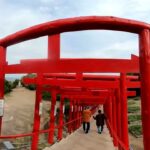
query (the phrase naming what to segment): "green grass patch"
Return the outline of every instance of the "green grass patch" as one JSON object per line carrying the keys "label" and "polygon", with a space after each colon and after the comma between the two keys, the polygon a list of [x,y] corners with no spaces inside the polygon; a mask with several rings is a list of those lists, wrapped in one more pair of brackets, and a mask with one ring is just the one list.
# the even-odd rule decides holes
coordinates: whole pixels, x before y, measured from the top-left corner
{"label": "green grass patch", "polygon": [[136,104],[136,102],[132,100],[128,100],[128,105],[132,105]]}
{"label": "green grass patch", "polygon": [[141,115],[132,115],[128,116],[129,123],[130,122],[132,122],[141,120]]}
{"label": "green grass patch", "polygon": [[129,106],[128,109],[128,113],[135,113],[140,111],[140,107],[138,106]]}
{"label": "green grass patch", "polygon": [[131,133],[136,136],[138,136],[142,135],[142,129],[141,125],[132,125],[134,126],[130,126],[129,129],[130,133]]}

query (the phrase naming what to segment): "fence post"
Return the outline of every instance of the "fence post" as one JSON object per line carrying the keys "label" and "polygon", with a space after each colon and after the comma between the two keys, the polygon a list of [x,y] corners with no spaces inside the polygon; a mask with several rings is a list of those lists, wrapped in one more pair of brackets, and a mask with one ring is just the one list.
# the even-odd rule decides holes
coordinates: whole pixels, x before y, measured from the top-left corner
{"label": "fence post", "polygon": [[31,147],[32,150],[36,150],[38,148],[39,132],[38,134],[40,127],[40,104],[42,100],[42,93],[41,95],[42,91],[40,81],[42,79],[42,75],[40,74],[37,75],[37,80],[38,82],[36,86],[36,99],[35,104],[34,117],[33,132],[32,142]]}
{"label": "fence post", "polygon": [[[73,107],[72,103],[72,99],[71,98],[70,103],[69,115],[69,119],[68,121],[69,123],[72,119],[72,105]],[[71,124],[68,124],[68,132],[71,133],[72,132],[72,128]]]}
{"label": "fence post", "polygon": [[54,132],[55,128],[54,130],[55,126],[55,117],[54,113],[55,111],[56,97],[56,89],[52,89],[51,94],[51,103],[50,118],[50,122],[49,129],[50,129],[48,137],[48,143],[53,144],[54,142]]}
{"label": "fence post", "polygon": [[[116,100],[116,108],[117,112],[116,110],[117,116],[116,114],[117,118],[117,134],[120,139],[121,139],[121,121],[120,123],[121,119],[121,115],[120,104],[120,88],[118,88],[115,90]],[[119,142],[118,145],[119,150],[121,150],[121,147],[119,146]]]}
{"label": "fence post", "polygon": [[[116,134],[117,132],[117,123],[116,116],[117,118],[116,109],[116,99],[115,94],[113,89],[113,94],[112,101],[113,113],[112,111],[113,115],[113,129]],[[116,139],[115,138],[114,136],[113,138],[114,146],[118,146],[118,143]]]}
{"label": "fence post", "polygon": [[58,135],[58,140],[61,140],[62,139],[63,131],[63,125],[64,121],[63,123],[64,118],[63,109],[64,101],[64,97],[61,97],[60,101],[60,105],[59,116],[59,122]]}
{"label": "fence post", "polygon": [[[109,97],[108,104],[107,103],[108,109],[108,119],[111,125],[112,125],[112,91],[111,94]],[[112,137],[112,133],[110,129],[110,134]]]}

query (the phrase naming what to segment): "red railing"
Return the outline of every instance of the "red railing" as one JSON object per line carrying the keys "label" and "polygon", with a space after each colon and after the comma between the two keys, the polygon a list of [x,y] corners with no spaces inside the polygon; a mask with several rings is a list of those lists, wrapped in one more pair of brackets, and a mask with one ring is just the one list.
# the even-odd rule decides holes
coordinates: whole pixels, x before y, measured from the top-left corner
{"label": "red railing", "polygon": [[[53,129],[48,129],[44,130],[41,130],[37,132],[28,133],[24,134],[10,135],[2,136],[4,135],[0,136],[0,139],[11,139],[22,138],[28,136],[32,137],[33,136],[35,135],[33,134],[39,134],[48,133]],[[74,119],[69,122],[65,123],[61,126],[55,126],[54,130],[55,129],[59,129],[57,128],[68,126],[70,124],[74,123],[74,122],[82,119],[82,117],[77,117],[79,118]]]}
{"label": "red railing", "polygon": [[[41,130],[37,132],[28,133],[24,134],[12,135],[4,136],[0,136],[0,139],[14,139],[23,137],[30,136],[32,137],[34,134],[39,134],[48,133],[53,129],[47,129],[45,130]],[[115,140],[116,140],[118,144],[122,149],[123,150],[129,150],[127,147],[120,139],[117,135],[115,131],[114,131],[112,126],[108,120],[106,121],[109,129],[111,133],[111,134]],[[83,119],[81,118],[83,117],[79,117],[77,118],[65,123],[61,126],[55,126],[55,129],[59,129],[60,127],[64,127],[69,125],[75,122],[76,121]],[[91,109],[92,113],[94,113],[96,108],[95,106],[95,108]]]}

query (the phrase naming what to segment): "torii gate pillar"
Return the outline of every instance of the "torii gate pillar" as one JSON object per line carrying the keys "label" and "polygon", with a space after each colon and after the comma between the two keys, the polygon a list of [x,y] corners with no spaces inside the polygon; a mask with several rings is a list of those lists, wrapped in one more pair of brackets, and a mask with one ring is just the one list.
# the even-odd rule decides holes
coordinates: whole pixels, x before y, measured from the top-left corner
{"label": "torii gate pillar", "polygon": [[150,31],[148,29],[144,29],[141,33],[139,38],[140,48],[140,55],[139,59],[140,61],[140,65],[141,83],[141,93],[142,117],[143,134],[144,146],[144,150],[150,150]]}
{"label": "torii gate pillar", "polygon": [[[36,86],[36,99],[35,104],[34,117],[33,132],[32,142],[31,149],[33,150],[37,149],[38,145],[39,133],[38,133],[40,129],[40,104],[42,101],[42,92],[41,94],[42,89],[40,84],[38,83]],[[38,81],[39,83],[39,79],[40,81],[42,77],[41,73],[39,76],[39,73],[37,77],[38,79]]]}
{"label": "torii gate pillar", "polygon": [[64,120],[63,122],[64,118],[64,114],[63,110],[64,102],[64,97],[61,97],[60,102],[59,116],[59,123],[58,127],[59,125],[58,132],[58,140],[61,140],[63,136],[63,128]]}
{"label": "torii gate pillar", "polygon": [[[120,123],[121,117],[121,108],[120,95],[120,90],[118,87],[115,91],[116,101],[116,105],[117,119],[117,134],[120,139],[121,137],[121,121]],[[119,144],[118,142],[118,149],[121,150],[122,149]]]}
{"label": "torii gate pillar", "polygon": [[[113,112],[112,113],[113,121],[112,119],[113,127],[114,130],[117,134],[117,121],[116,118],[117,120],[117,116],[116,109],[117,109],[116,106],[116,98],[114,94],[115,94],[114,90],[113,89],[112,102]],[[113,138],[114,146],[118,146],[117,140],[114,138],[116,137]]]}
{"label": "torii gate pillar", "polygon": [[[6,49],[5,48],[0,46],[0,100],[3,100],[4,96],[4,84],[5,78],[4,67],[6,60]],[[2,121],[2,116],[0,116],[0,135],[1,135]]]}
{"label": "torii gate pillar", "polygon": [[128,129],[128,119],[127,112],[128,114],[127,109],[127,97],[126,90],[127,92],[126,81],[126,73],[121,73],[120,76],[120,88],[121,104],[121,112],[122,110],[121,119],[121,124],[122,136],[122,140],[123,142],[129,150],[129,144]]}
{"label": "torii gate pillar", "polygon": [[[69,115],[69,121],[68,122],[72,121],[72,112],[73,114],[72,110],[73,104],[72,105],[72,100],[70,100],[70,104]],[[70,124],[68,124],[68,132],[71,133],[72,131],[72,125]]]}
{"label": "torii gate pillar", "polygon": [[48,137],[48,143],[53,144],[54,142],[54,137],[55,123],[55,117],[54,113],[55,111],[56,97],[56,89],[53,89],[51,93],[51,105],[50,118],[50,122],[49,129],[50,129]]}

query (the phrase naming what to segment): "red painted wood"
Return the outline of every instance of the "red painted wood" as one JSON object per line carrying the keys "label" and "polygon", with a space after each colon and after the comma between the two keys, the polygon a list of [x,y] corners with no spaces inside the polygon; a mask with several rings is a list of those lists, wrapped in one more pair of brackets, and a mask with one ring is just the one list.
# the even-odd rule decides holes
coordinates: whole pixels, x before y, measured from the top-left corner
{"label": "red painted wood", "polygon": [[[121,131],[122,131],[121,128],[121,102],[120,97],[121,99],[120,94],[120,88],[119,88],[115,90],[116,104],[116,110],[117,124],[117,134],[119,138],[120,140],[122,136]],[[121,150],[122,150],[122,149],[119,144],[118,142],[118,149]],[[128,95],[129,97],[129,94]]]}
{"label": "red painted wood", "polygon": [[51,104],[50,119],[50,123],[49,127],[50,131],[48,137],[48,142],[51,144],[55,143],[54,142],[54,132],[55,122],[55,118],[54,114],[56,101],[56,91],[54,88],[53,91],[51,93]]}
{"label": "red painted wood", "polygon": [[42,36],[55,34],[65,32],[76,31],[94,29],[102,29],[111,30],[124,31],[135,33],[140,33],[141,30],[145,28],[150,29],[150,25],[143,22],[136,21],[127,19],[120,18],[109,16],[86,16],[84,17],[77,17],[73,18],[61,19],[54,21],[49,22],[37,25],[23,30],[15,33],[4,38],[0,40],[0,45],[8,47],[6,46],[8,46],[22,42],[28,40],[40,37]]}
{"label": "red painted wood", "polygon": [[[117,109],[116,106],[116,99],[114,90],[113,89],[112,103],[112,113],[113,117],[112,122],[113,120],[113,126],[114,132],[118,133],[117,132],[117,118],[116,114],[117,116],[116,109]],[[114,146],[118,146],[118,143],[116,139],[115,138],[114,136],[113,140]]]}
{"label": "red painted wood", "polygon": [[[69,117],[69,121],[68,122],[72,121],[73,120],[72,115],[72,106],[73,108],[72,99],[70,102]],[[72,131],[72,127],[70,123],[68,126],[68,132],[71,133]]]}
{"label": "red painted wood", "polygon": [[[112,96],[110,96],[109,99],[109,101],[107,101],[108,113],[108,119],[111,125],[112,125]],[[112,133],[110,131],[110,133],[112,137]]]}
{"label": "red painted wood", "polygon": [[[78,105],[88,106],[89,105],[93,106],[101,104],[106,105],[105,110],[111,125],[113,124],[113,126],[118,135],[122,138],[122,142],[129,148],[128,138],[127,119],[127,96],[134,96],[136,92],[127,92],[127,88],[138,88],[142,87],[142,116],[144,140],[144,150],[150,150],[150,132],[149,128],[150,124],[150,95],[148,91],[150,90],[150,63],[149,59],[150,39],[150,25],[142,22],[112,17],[100,17],[92,16],[90,17],[80,17],[58,20],[38,25],[18,32],[2,39],[0,39],[0,57],[1,55],[0,64],[0,98],[3,98],[4,92],[4,77],[5,73],[38,73],[36,74],[48,73],[43,79],[39,78],[27,80],[28,83],[33,83],[37,84],[37,92],[36,90],[37,97],[35,106],[35,110],[32,145],[33,150],[37,149],[40,124],[40,116],[36,113],[39,112],[39,103],[41,100],[41,93],[43,90],[45,85],[51,85],[51,88],[46,88],[50,91],[52,91],[52,101],[50,125],[50,130],[48,139],[49,143],[53,143],[54,129],[54,123],[55,119],[54,114],[54,109],[56,101],[56,91],[54,92],[54,87],[57,87],[59,93],[64,88],[71,88],[71,93],[78,89],[78,94],[71,94],[67,93],[62,95],[68,96],[71,100],[70,102],[73,103],[74,107],[73,113],[70,113],[70,118],[74,119],[78,118]],[[60,33],[65,32],[84,30],[88,30],[91,29],[102,29],[124,31],[140,34],[140,70],[142,82],[138,81],[137,77],[133,79],[125,77],[125,74],[129,72],[139,72],[139,62],[138,57],[132,55],[130,59],[65,59],[60,59]],[[35,38],[36,38],[47,35],[48,35],[48,59],[22,60],[20,64],[14,65],[8,65],[6,62],[6,54],[5,50],[2,46],[6,47],[18,43]],[[120,99],[118,95],[115,98],[116,101],[112,100],[112,96],[109,92],[107,96],[95,95],[91,92],[93,88],[98,89],[112,90],[120,88]],[[94,73],[97,72],[121,72],[121,78],[115,77],[100,77],[89,75],[85,75],[82,73]],[[70,131],[75,130],[78,126],[78,120],[76,123],[70,125]],[[87,91],[90,90],[89,94],[86,96],[82,93]],[[64,73],[75,73],[72,75],[64,75]],[[121,127],[119,124],[118,119],[121,119]],[[49,73],[54,73],[56,74],[50,75]],[[63,73],[60,75],[56,73]],[[107,102],[108,96],[110,98]],[[119,83],[119,79],[122,81]],[[115,118],[115,117],[117,117],[117,122]],[[116,122],[117,124],[117,130],[116,127]],[[119,115],[121,111],[121,116]],[[0,124],[1,126],[1,119]]]}
{"label": "red painted wood", "polygon": [[60,59],[60,61],[51,61],[46,59],[44,60],[31,60],[21,61],[21,64],[12,65],[8,65],[5,69],[5,71],[7,74],[14,73],[34,73],[32,72],[39,73],[61,73],[63,72],[68,73],[83,72],[88,73],[102,72],[106,72],[110,73],[110,72],[114,73],[123,72],[139,72],[139,63],[137,60],[127,59]]}
{"label": "red painted wood", "polygon": [[126,90],[127,92],[126,79],[126,75],[125,73],[121,73],[120,78],[120,88],[121,92],[120,90],[121,102],[121,125],[122,133],[121,131],[122,135],[122,141],[128,148],[129,150],[129,144],[128,129],[128,123],[127,108],[127,97]]}
{"label": "red painted wood", "polygon": [[140,44],[140,64],[141,82],[141,102],[142,109],[141,107],[142,113],[142,120],[143,132],[144,150],[149,150],[150,148],[150,31],[145,29],[141,32],[139,40]]}
{"label": "red painted wood", "polygon": [[60,59],[60,34],[56,34],[58,35],[54,35],[48,36],[48,59],[50,60],[54,60],[55,61],[59,59]]}
{"label": "red painted wood", "polygon": [[61,140],[63,135],[63,124],[64,116],[63,111],[64,99],[62,96],[60,102],[59,116],[59,123],[58,127],[59,125],[58,132],[58,140]]}
{"label": "red painted wood", "polygon": [[[121,77],[118,75],[98,75],[94,74],[96,75],[88,74],[82,74],[80,73],[82,79],[87,80],[99,80],[97,79],[102,80],[113,80],[113,81],[118,79]],[[57,74],[59,73],[44,73],[43,77],[44,76],[46,78],[57,78],[70,79],[74,79],[76,78],[76,74],[62,73]],[[131,76],[127,76],[127,79],[131,80],[131,79],[135,80],[139,78],[140,77],[133,75],[129,75]],[[135,56],[136,58],[137,63],[139,61],[139,57],[134,55],[134,57],[132,57],[133,54],[131,56],[132,58],[131,59],[132,61],[134,58]],[[107,62],[107,59],[106,60]]]}
{"label": "red painted wood", "polygon": [[[33,132],[32,142],[31,149],[32,150],[36,150],[38,147],[39,133],[38,133],[40,129],[40,114],[39,116],[40,103],[42,100],[41,85],[37,84],[36,87],[36,99],[35,103],[34,116]],[[41,75],[37,75],[39,76],[37,77],[40,81],[41,78]]]}
{"label": "red painted wood", "polygon": [[[0,46],[0,100],[4,100],[4,86],[5,82],[4,84],[5,79],[5,75],[4,68],[6,64],[6,49],[4,47]],[[1,136],[2,124],[2,117],[0,117],[0,134]]]}
{"label": "red painted wood", "polygon": [[128,97],[131,96],[136,96],[136,91],[127,91],[127,95]]}

